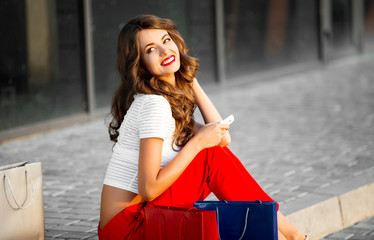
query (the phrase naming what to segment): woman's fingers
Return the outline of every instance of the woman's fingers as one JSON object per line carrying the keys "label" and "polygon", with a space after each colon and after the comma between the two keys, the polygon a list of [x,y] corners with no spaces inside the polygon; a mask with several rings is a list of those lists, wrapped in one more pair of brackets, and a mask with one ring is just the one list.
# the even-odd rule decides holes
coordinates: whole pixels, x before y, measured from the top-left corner
{"label": "woman's fingers", "polygon": [[222,129],[227,130],[229,129],[229,125],[227,124],[223,124],[217,123],[218,127]]}
{"label": "woman's fingers", "polygon": [[216,146],[219,144],[222,138],[226,133],[229,128],[230,127],[226,124],[214,123],[209,123],[204,126],[197,132],[196,136],[200,143],[203,148],[206,148]]}
{"label": "woman's fingers", "polygon": [[215,123],[210,123],[204,126],[207,128],[207,131],[217,132],[223,134],[229,129],[229,125],[225,124]]}

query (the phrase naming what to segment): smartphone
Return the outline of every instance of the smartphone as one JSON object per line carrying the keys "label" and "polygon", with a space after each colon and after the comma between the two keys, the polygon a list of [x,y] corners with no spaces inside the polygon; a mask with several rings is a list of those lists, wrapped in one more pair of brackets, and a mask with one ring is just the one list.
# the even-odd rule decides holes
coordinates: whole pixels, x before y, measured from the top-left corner
{"label": "smartphone", "polygon": [[233,121],[234,123],[234,117],[235,116],[231,115],[229,116],[220,122],[222,124],[227,124],[230,125]]}

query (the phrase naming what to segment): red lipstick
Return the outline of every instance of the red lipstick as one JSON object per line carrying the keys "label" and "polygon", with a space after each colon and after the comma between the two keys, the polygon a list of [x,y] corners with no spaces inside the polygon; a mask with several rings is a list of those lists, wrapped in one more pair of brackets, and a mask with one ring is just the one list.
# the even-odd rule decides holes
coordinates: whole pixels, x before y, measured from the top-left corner
{"label": "red lipstick", "polygon": [[175,56],[173,55],[163,60],[161,63],[162,66],[166,66],[170,65],[175,62]]}

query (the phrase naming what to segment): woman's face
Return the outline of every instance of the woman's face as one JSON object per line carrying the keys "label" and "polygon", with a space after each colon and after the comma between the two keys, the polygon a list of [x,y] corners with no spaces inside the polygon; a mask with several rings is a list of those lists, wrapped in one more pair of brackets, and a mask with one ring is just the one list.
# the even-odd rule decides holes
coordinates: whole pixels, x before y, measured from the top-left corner
{"label": "woman's face", "polygon": [[139,39],[140,53],[141,59],[147,70],[153,75],[159,77],[159,79],[166,81],[174,85],[175,81],[175,77],[174,73],[179,70],[180,66],[180,56],[178,48],[166,30],[158,29],[144,29],[139,32]]}

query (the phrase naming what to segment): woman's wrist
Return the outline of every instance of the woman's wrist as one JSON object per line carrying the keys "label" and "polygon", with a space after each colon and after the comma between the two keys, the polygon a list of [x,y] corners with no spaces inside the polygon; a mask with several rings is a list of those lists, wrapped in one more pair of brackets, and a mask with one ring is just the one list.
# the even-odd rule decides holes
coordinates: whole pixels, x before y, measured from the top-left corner
{"label": "woman's wrist", "polygon": [[189,140],[184,148],[186,148],[187,147],[189,151],[197,152],[196,153],[196,154],[200,152],[202,149],[203,151],[203,147],[200,145],[196,135]]}

